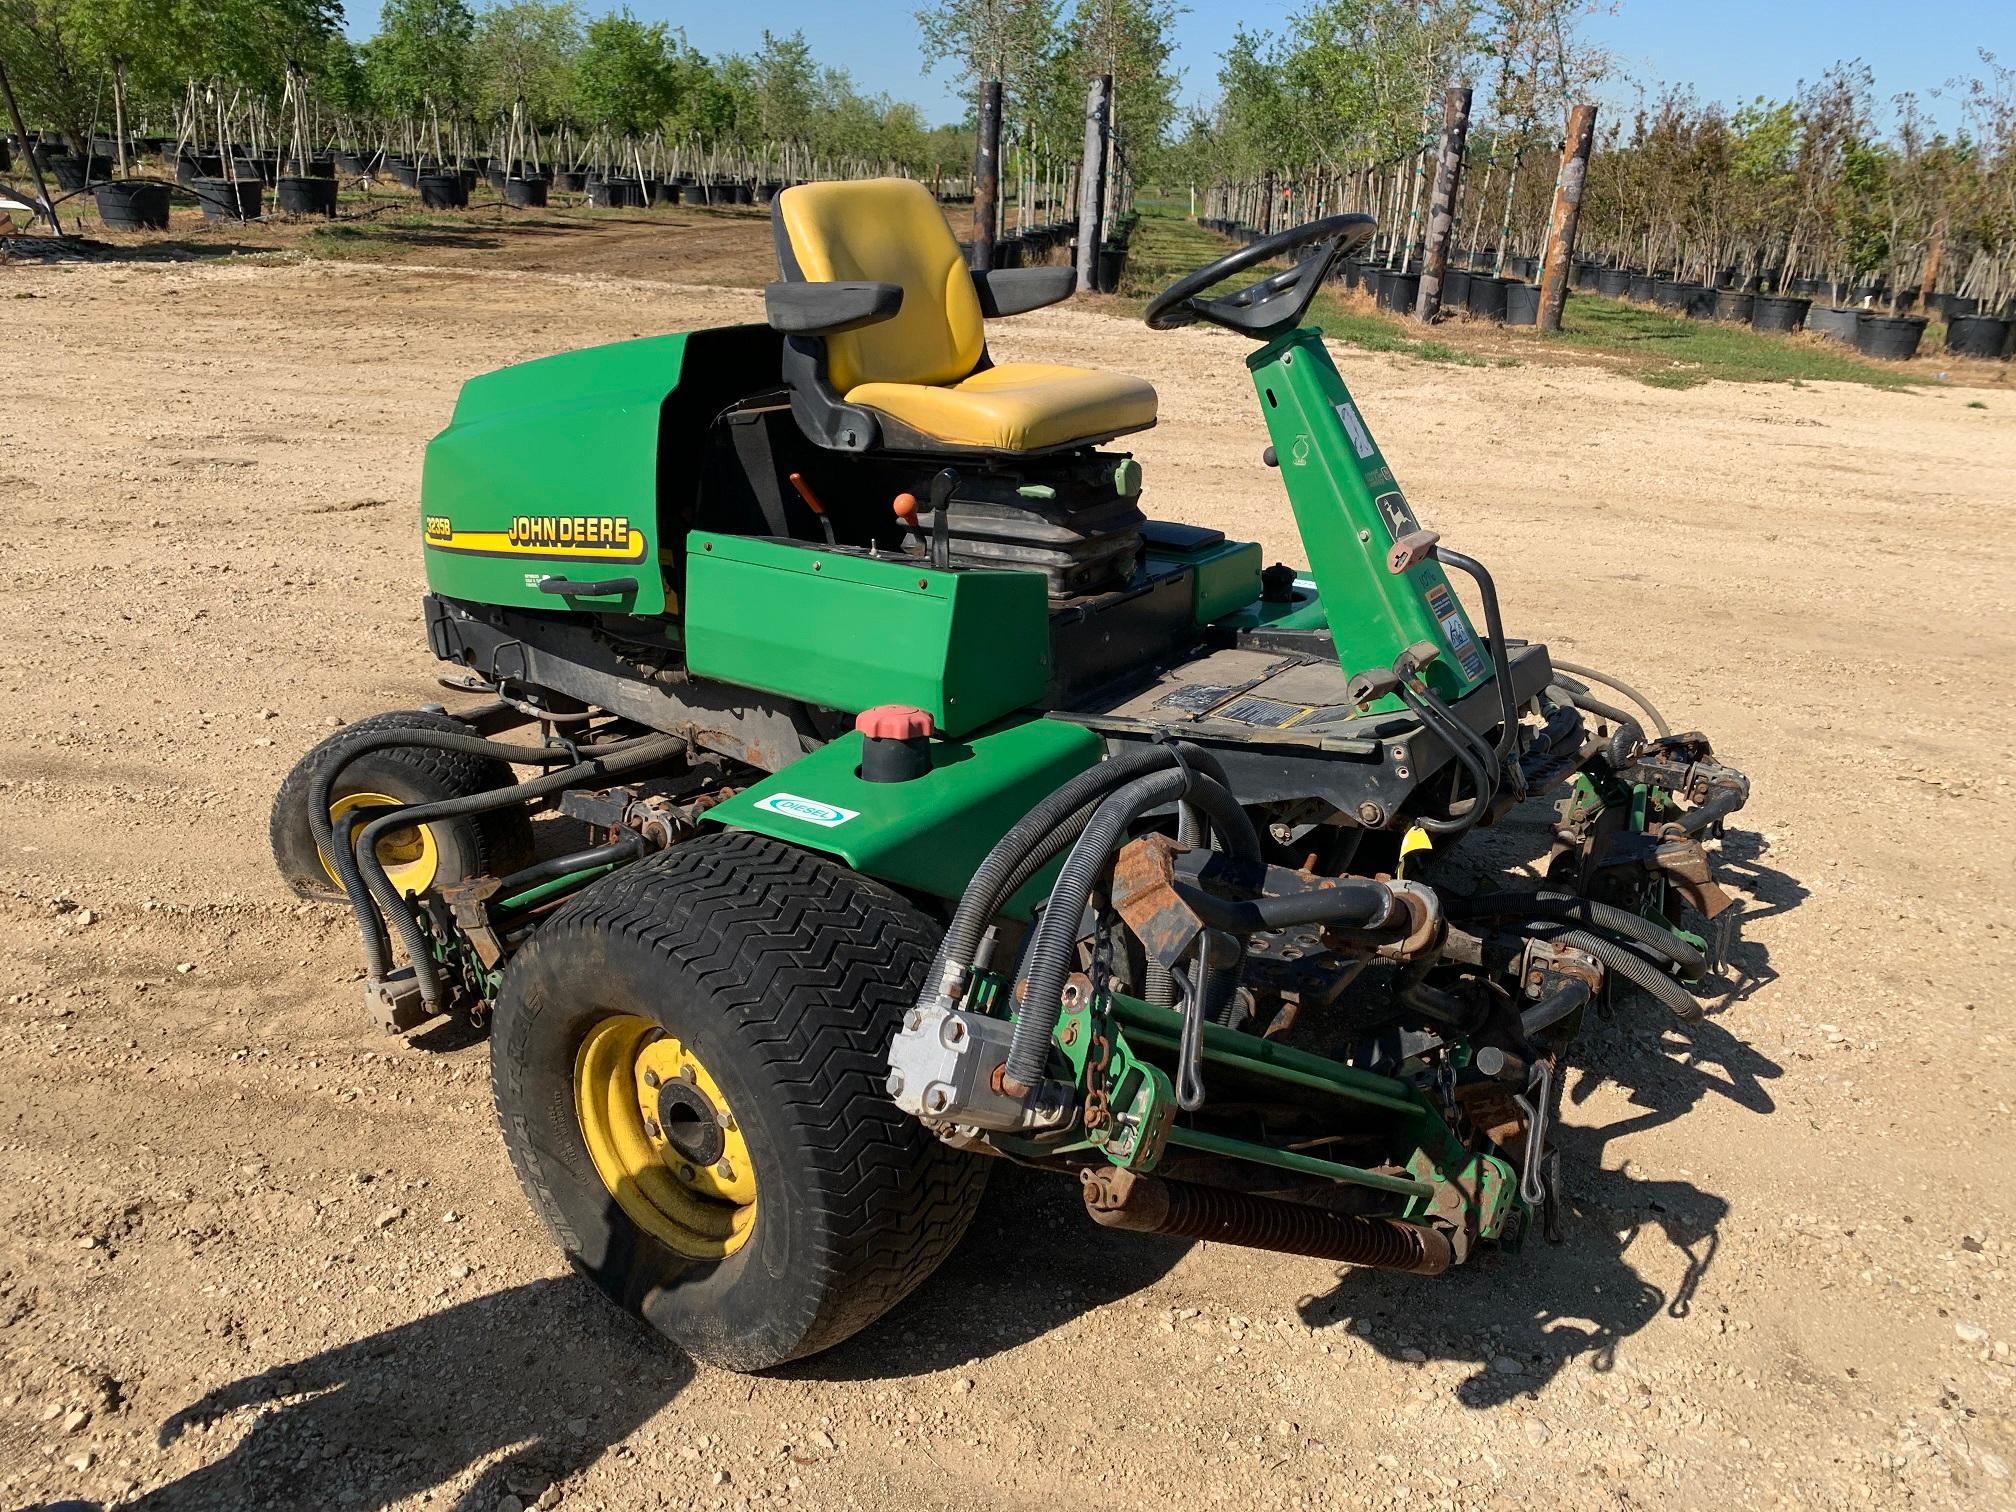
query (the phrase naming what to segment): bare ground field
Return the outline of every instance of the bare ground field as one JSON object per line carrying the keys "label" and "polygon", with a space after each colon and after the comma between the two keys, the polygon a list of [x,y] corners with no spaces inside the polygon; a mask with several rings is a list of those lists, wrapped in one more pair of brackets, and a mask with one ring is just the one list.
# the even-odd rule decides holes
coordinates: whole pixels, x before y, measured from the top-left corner
{"label": "bare ground field", "polygon": [[[502,363],[584,344],[755,315],[753,291],[462,257],[454,268],[250,261],[0,269],[0,695],[0,1507],[70,1498],[150,1508],[603,1508],[1992,1507],[2016,1504],[2015,1205],[1995,1163],[2012,1149],[2012,708],[2005,671],[2016,650],[2016,393],[1716,384],[1671,392],[1578,366],[1458,367],[1340,351],[1340,361],[1424,520],[1494,566],[1513,628],[1627,676],[1754,778],[1724,857],[1750,899],[1743,985],[1692,1031],[1630,1013],[1597,1030],[1569,1090],[1567,1239],[1430,1282],[1090,1230],[1069,1190],[1008,1170],[949,1266],[885,1322],[832,1354],[762,1379],[698,1368],[625,1321],[563,1270],[520,1196],[491,1122],[483,1046],[433,1051],[378,1037],[358,1003],[354,941],[343,915],[285,895],[266,861],[265,810],[287,765],[338,722],[439,697],[417,616],[419,454],[465,378]],[[1164,421],[1138,439],[1152,511],[1295,547],[1234,337],[1199,329],[1156,336],[1101,312],[1057,309],[998,326],[996,352],[1124,367],[1158,382]]]}

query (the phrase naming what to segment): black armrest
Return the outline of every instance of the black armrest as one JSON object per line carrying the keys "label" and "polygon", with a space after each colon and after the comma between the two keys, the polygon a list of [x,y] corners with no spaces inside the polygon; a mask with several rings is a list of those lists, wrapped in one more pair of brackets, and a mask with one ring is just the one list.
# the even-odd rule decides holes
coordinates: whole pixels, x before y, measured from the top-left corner
{"label": "black armrest", "polygon": [[972,275],[984,318],[992,318],[1020,314],[1059,302],[1071,295],[1076,290],[1076,271],[1072,267],[1043,267],[974,271]]}
{"label": "black armrest", "polygon": [[788,335],[823,336],[837,334],[887,320],[899,311],[904,294],[900,284],[885,282],[847,281],[817,282],[785,281],[768,284],[765,289],[766,316],[770,328]]}

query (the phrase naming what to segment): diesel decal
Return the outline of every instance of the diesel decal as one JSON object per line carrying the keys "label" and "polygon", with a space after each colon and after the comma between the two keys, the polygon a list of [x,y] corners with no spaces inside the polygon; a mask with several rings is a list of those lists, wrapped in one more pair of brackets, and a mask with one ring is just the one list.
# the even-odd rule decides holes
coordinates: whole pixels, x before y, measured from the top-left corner
{"label": "diesel decal", "polygon": [[471,555],[613,562],[636,562],[644,560],[648,545],[645,535],[624,516],[513,516],[507,530],[458,530],[448,517],[429,515],[424,522],[424,544],[433,549]]}

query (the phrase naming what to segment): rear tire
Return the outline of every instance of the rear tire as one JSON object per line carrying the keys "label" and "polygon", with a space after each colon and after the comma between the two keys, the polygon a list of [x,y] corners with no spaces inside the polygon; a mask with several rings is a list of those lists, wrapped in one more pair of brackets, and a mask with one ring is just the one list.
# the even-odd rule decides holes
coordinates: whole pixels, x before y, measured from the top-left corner
{"label": "rear tire", "polygon": [[[476,729],[443,713],[412,709],[364,717],[327,738],[304,755],[279,786],[269,818],[269,839],[275,863],[284,881],[297,896],[313,901],[342,902],[345,898],[315,842],[308,806],[317,775],[365,736],[402,729],[476,736]],[[512,784],[517,779],[503,761],[414,746],[377,749],[346,764],[333,790],[334,807],[365,793],[404,803],[430,803],[472,795]],[[534,849],[529,818],[522,806],[476,817],[442,821],[424,827],[430,860],[428,885],[437,886],[470,876],[507,873],[530,863]]]}
{"label": "rear tire", "polygon": [[[892,1104],[884,1089],[887,1045],[927,974],[940,934],[931,920],[899,896],[826,860],[744,832],[707,835],[621,869],[568,902],[511,960],[495,1014],[491,1058],[493,1094],[506,1146],[529,1200],[572,1261],[609,1296],[698,1358],[724,1368],[755,1371],[830,1348],[878,1318],[936,1269],[966,1231],[985,1181],[985,1161],[945,1146]],[[744,1137],[755,1178],[752,1226],[738,1248],[709,1258],[679,1251],[634,1219],[599,1171],[577,1108],[577,1068],[592,1065],[591,1032],[617,1018],[646,1019],[700,1063],[725,1103],[719,1122]]]}

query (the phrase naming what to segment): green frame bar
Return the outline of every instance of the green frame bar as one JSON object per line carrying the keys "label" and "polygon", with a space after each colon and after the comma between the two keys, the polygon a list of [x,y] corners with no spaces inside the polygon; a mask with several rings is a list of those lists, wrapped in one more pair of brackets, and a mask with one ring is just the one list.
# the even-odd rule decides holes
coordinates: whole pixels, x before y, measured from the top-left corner
{"label": "green frame bar", "polygon": [[1178,1126],[1170,1130],[1167,1143],[1205,1153],[1301,1172],[1425,1201],[1433,1199],[1436,1189],[1432,1184],[1408,1178],[1394,1176],[1316,1157]]}
{"label": "green frame bar", "polygon": [[[1365,1105],[1418,1118],[1428,1110],[1410,1084],[1251,1035],[1208,1024],[1203,1029],[1203,1048],[1207,1058],[1236,1064],[1290,1085],[1327,1091]],[[1178,1012],[1115,993],[1108,999],[1110,1015],[1131,1035],[1164,1050],[1174,1051],[1179,1042],[1183,1016]]]}

